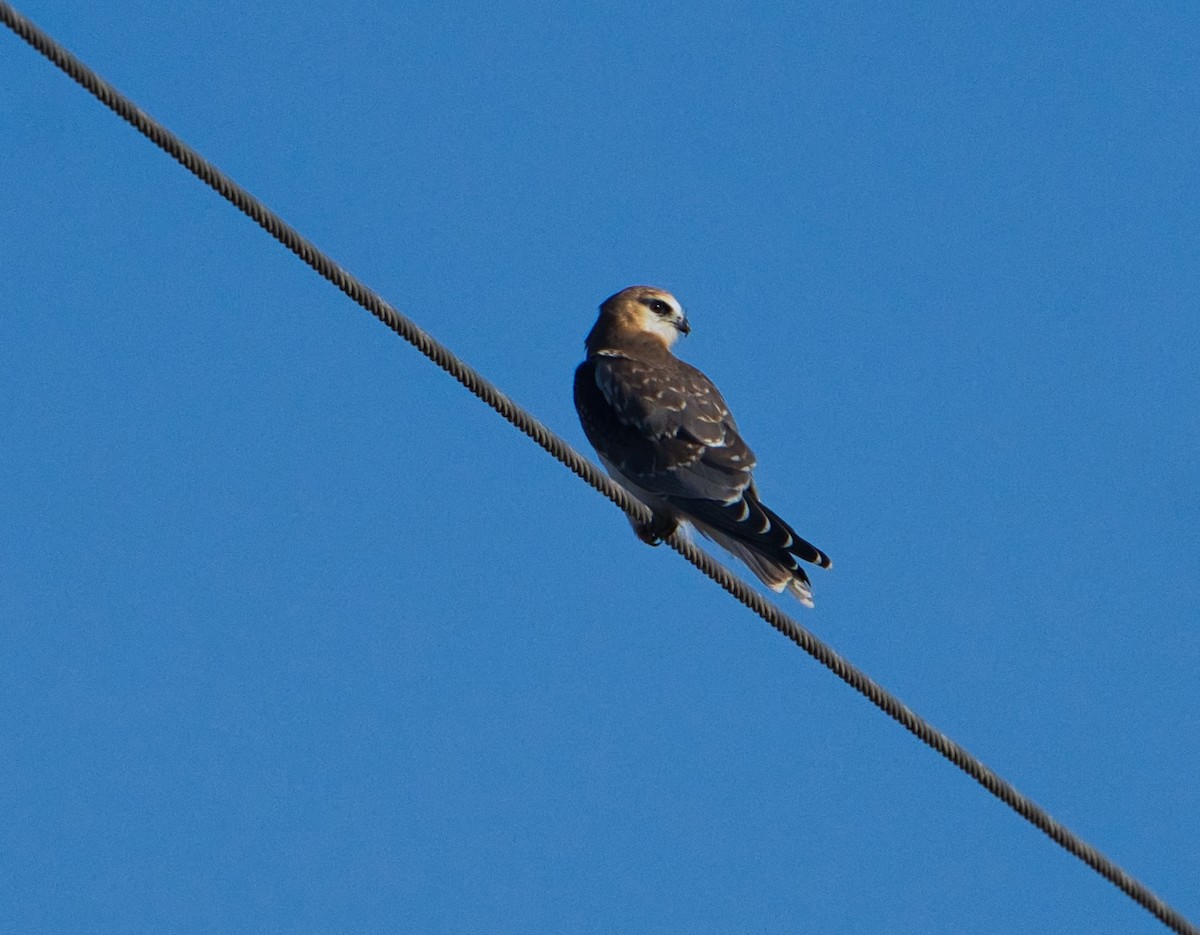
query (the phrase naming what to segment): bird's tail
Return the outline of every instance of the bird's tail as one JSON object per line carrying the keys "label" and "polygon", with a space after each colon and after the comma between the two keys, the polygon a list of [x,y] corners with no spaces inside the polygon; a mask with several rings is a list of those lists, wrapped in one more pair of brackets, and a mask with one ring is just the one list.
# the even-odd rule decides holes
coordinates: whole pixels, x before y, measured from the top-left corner
{"label": "bird's tail", "polygon": [[794,532],[788,524],[759,502],[753,491],[748,489],[744,498],[729,505],[714,501],[691,502],[687,511],[688,517],[700,532],[740,558],[763,583],[776,592],[787,590],[806,606],[813,607],[811,583],[799,560],[827,568],[833,567],[830,558]]}

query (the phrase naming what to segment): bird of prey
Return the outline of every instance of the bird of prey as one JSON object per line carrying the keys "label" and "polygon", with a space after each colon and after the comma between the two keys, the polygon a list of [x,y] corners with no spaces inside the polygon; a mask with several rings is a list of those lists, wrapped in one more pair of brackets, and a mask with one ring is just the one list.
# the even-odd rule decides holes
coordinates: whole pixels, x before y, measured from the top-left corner
{"label": "bird of prey", "polygon": [[586,358],[575,372],[574,399],[583,429],[610,475],[654,513],[651,523],[631,522],[638,537],[655,546],[685,521],[744,561],[760,580],[776,592],[787,590],[807,606],[812,607],[811,584],[798,559],[826,568],[832,566],[828,556],[803,539],[760,501],[752,475],[757,459],[741,437],[722,395],[704,373],[675,357],[670,349],[680,335],[691,330],[679,302],[670,293],[648,286],[632,286],[614,295],[601,304],[599,318],[585,340]]}

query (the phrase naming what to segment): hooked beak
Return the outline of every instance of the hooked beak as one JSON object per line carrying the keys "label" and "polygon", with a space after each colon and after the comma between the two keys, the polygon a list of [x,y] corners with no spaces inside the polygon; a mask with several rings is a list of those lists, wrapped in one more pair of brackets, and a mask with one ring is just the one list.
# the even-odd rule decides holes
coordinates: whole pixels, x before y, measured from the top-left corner
{"label": "hooked beak", "polygon": [[686,318],[682,318],[677,322],[675,324],[676,328],[684,335],[689,334],[691,329],[689,323]]}

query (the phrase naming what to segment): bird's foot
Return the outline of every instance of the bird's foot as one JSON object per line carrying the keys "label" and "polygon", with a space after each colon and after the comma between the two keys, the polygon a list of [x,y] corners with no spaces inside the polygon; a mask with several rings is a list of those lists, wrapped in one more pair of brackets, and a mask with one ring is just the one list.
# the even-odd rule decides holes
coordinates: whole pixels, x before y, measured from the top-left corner
{"label": "bird's foot", "polygon": [[634,530],[640,540],[651,546],[658,546],[664,540],[674,533],[678,527],[678,521],[669,516],[656,514],[650,522],[644,523],[633,522]]}

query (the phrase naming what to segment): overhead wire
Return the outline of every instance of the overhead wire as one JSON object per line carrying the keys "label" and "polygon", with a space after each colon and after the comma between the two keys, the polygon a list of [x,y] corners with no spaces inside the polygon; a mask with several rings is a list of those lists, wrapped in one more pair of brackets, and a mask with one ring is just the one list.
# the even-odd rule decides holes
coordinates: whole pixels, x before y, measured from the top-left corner
{"label": "overhead wire", "polygon": [[[644,523],[652,518],[648,509],[483,376],[316,247],[270,209],[143,110],[5,0],[0,0],[0,21],[100,101],[264,229],[303,262],[409,343],[634,520]],[[1180,935],[1200,935],[1199,928],[1141,882],[1057,820],[959,744],[946,736],[896,697],[677,531],[665,541],[677,552],[753,612],[1020,815]]]}

